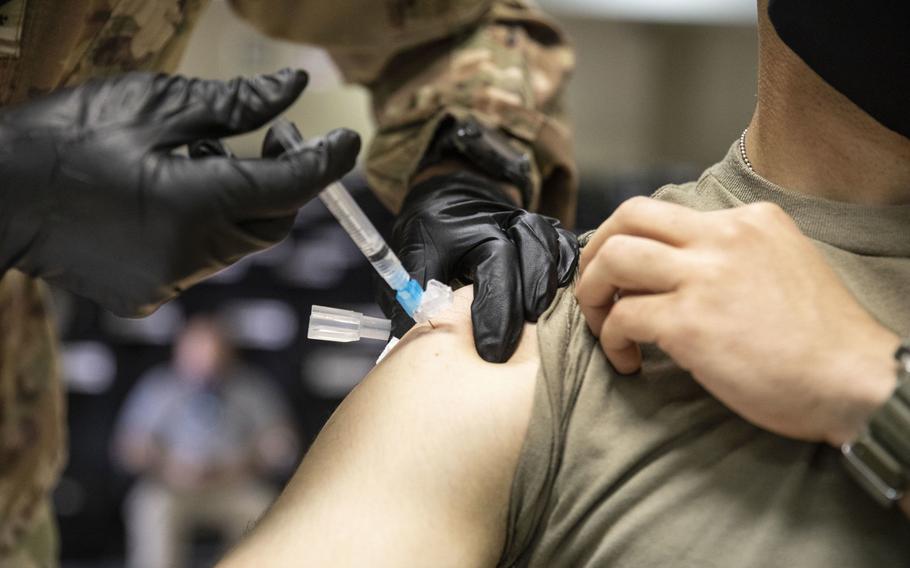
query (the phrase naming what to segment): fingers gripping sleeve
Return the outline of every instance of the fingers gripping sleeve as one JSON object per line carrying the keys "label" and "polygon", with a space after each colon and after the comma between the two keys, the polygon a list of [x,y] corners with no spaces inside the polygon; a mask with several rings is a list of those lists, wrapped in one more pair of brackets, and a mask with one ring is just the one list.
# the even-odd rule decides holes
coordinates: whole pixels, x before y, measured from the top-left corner
{"label": "fingers gripping sleeve", "polygon": [[574,65],[574,54],[556,24],[525,0],[387,0],[365,3],[354,0],[337,0],[331,3],[289,2],[287,9],[263,8],[265,3],[252,0],[231,0],[240,14],[268,33],[283,38],[320,45],[330,52],[346,79],[366,86],[371,92],[378,129],[368,153],[367,172],[371,185],[390,210],[398,211],[417,168],[440,123],[450,117],[460,118],[470,114],[489,125],[502,128],[519,148],[533,154],[535,167],[532,208],[561,219],[566,225],[573,222],[577,180],[571,145],[571,133],[564,107],[565,87]]}

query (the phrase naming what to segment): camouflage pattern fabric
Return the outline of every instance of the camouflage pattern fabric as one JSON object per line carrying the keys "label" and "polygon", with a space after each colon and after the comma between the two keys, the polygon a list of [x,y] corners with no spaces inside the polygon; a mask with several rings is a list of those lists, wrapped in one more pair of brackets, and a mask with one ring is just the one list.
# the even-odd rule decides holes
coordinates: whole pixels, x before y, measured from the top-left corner
{"label": "camouflage pattern fabric", "polygon": [[[50,508],[50,495],[64,463],[66,452],[64,399],[57,372],[56,343],[47,316],[41,284],[11,270],[0,278],[0,568],[56,565],[56,532]],[[0,56],[0,104],[7,105],[97,76],[114,74],[136,69],[169,70],[176,66],[191,29],[207,0],[86,0],[61,2],[27,0],[18,56]]]}
{"label": "camouflage pattern fabric", "polygon": [[[573,54],[556,26],[526,0],[230,0],[239,14],[270,35],[326,47],[348,80],[364,85],[371,90],[378,131],[367,159],[368,178],[379,196],[393,210],[400,206],[420,159],[443,118],[471,113],[510,134],[516,145],[534,153],[537,180],[532,206],[571,223],[575,202],[575,172],[563,101],[564,87],[573,66]],[[64,405],[56,370],[55,347],[39,284],[12,270],[0,278],[0,566],[53,565],[53,519],[49,512],[49,495],[62,467],[66,450],[63,431]],[[189,33],[209,0],[12,0],[25,11],[17,28],[10,27],[0,59],[0,105],[8,105],[95,77],[135,70],[174,70],[186,45]]]}
{"label": "camouflage pattern fabric", "polygon": [[23,541],[35,532],[50,491],[58,477],[65,456],[64,411],[61,389],[58,381],[54,336],[44,307],[42,285],[11,270],[0,282],[0,520],[0,559],[13,554]]}
{"label": "camouflage pattern fabric", "polygon": [[189,32],[209,0],[76,0],[65,2],[54,2],[50,0],[27,0],[19,57],[0,57],[0,104],[5,105],[22,101],[64,86],[79,84],[92,77],[115,74],[135,70],[173,70],[188,40]]}
{"label": "camouflage pattern fabric", "polygon": [[569,127],[564,106],[564,90],[574,66],[574,54],[557,26],[528,0],[385,0],[381,1],[339,0],[324,3],[293,0],[230,0],[237,11],[267,34],[294,41],[317,44],[327,49],[348,81],[365,85],[371,92],[378,129],[368,153],[367,172],[371,187],[391,210],[398,211],[419,163],[442,120],[471,113],[487,124],[505,130],[519,147],[532,153],[536,165],[534,193],[529,207],[559,218],[568,226],[574,222],[577,180]]}

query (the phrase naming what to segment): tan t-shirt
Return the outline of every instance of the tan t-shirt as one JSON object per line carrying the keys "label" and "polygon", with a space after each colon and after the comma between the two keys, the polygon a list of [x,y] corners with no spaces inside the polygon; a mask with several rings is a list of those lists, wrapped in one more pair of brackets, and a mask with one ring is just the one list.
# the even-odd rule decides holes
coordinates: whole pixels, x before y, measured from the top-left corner
{"label": "tan t-shirt", "polygon": [[[537,326],[541,360],[532,418],[512,489],[507,540],[501,563],[507,566],[713,567],[886,568],[910,567],[910,521],[899,512],[880,508],[844,471],[836,450],[826,445],[798,442],[763,431],[733,414],[656,348],[645,348],[643,371],[637,376],[616,376],[587,328],[571,289],[563,290]],[[665,187],[655,197],[702,210],[714,210],[767,200],[781,205],[816,243],[860,302],[887,326],[902,335],[910,334],[910,207],[866,207],[834,202],[787,193],[746,169],[734,146],[724,161],[707,170],[697,183]]]}

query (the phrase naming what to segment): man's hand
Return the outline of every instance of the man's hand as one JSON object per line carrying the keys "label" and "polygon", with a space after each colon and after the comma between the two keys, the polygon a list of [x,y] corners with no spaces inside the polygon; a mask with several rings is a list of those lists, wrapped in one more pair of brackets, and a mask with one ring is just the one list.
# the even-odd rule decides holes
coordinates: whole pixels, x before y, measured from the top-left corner
{"label": "man's hand", "polygon": [[239,160],[221,155],[192,160],[172,153],[175,148],[201,139],[235,135],[260,127],[294,102],[307,84],[304,72],[286,70],[275,74],[227,82],[192,80],[177,76],[136,73],[92,82],[1,111],[0,122],[0,272],[13,266],[91,299],[121,315],[144,315],[192,284],[248,254],[263,249],[286,237],[298,208],[323,188],[353,167],[361,143],[354,132],[339,130],[285,159]]}
{"label": "man's hand", "polygon": [[[478,354],[488,362],[505,362],[514,352],[526,321],[534,322],[548,307],[558,288],[566,285],[572,278],[578,256],[576,236],[562,228],[557,220],[528,212],[516,206],[503,190],[490,180],[469,172],[435,176],[419,183],[408,194],[395,227],[392,246],[414,278],[424,286],[430,278],[449,283],[473,283],[475,296],[472,306],[473,333]],[[385,290],[379,302],[393,320],[397,334],[414,324],[395,301],[392,294]]]}
{"label": "man's hand", "polygon": [[576,292],[581,309],[612,364],[621,373],[632,373],[640,367],[641,357],[637,343],[655,343],[728,407],[756,425],[786,436],[813,441],[824,440],[836,446],[853,437],[872,412],[889,397],[896,384],[893,354],[900,339],[870,316],[848,291],[814,245],[779,207],[765,203],[708,213],[650,199],[638,198],[626,202],[598,229],[581,255],[581,276]]}

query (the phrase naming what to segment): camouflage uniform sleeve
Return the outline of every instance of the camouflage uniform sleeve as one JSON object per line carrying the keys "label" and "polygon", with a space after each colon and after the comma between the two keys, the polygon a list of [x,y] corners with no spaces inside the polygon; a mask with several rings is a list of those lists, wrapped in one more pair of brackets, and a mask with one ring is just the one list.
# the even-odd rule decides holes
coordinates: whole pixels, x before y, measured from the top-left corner
{"label": "camouflage uniform sleeve", "polygon": [[388,208],[398,211],[420,162],[442,120],[471,114],[487,124],[504,130],[518,147],[533,154],[535,166],[533,199],[529,207],[557,217],[569,225],[573,220],[577,186],[571,136],[564,105],[565,87],[574,64],[574,54],[556,24],[528,0],[381,0],[366,3],[356,0],[336,0],[329,2],[282,0],[265,3],[261,0],[231,0],[238,13],[266,33],[289,40],[320,45],[328,50],[346,78],[369,88],[378,129],[368,153],[367,172],[370,183]]}
{"label": "camouflage uniform sleeve", "polygon": [[0,520],[0,566],[52,565],[46,557],[55,551],[47,548],[50,528],[46,514],[41,515],[65,461],[64,401],[59,379],[55,337],[44,303],[45,290],[40,283],[15,270],[10,270],[0,281]]}

